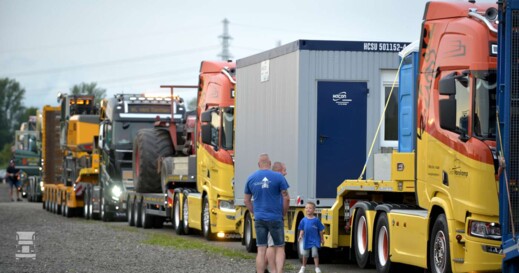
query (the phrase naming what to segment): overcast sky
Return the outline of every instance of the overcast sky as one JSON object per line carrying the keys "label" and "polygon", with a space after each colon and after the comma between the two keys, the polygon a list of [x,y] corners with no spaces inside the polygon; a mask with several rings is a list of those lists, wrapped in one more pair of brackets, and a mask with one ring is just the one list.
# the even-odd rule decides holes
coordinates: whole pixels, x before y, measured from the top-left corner
{"label": "overcast sky", "polygon": [[46,104],[57,105],[56,96],[57,92],[67,92],[74,84],[95,82],[111,96],[116,93],[141,93],[147,91],[158,92],[160,84],[197,84],[197,74],[201,60],[215,60],[222,51],[220,35],[222,35],[224,18],[229,19],[230,51],[234,59],[240,59],[299,39],[410,42],[418,39],[426,0],[368,0],[364,1],[342,0],[264,0],[260,1],[232,0],[227,1],[165,0],[142,1],[132,0],[0,0],[0,78],[8,77],[17,80],[26,91],[25,105],[39,107]]}

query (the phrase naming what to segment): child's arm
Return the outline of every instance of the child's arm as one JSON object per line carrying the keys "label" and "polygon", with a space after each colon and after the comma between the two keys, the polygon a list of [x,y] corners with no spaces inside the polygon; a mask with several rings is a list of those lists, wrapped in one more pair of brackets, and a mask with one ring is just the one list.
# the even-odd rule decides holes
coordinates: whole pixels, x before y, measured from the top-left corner
{"label": "child's arm", "polygon": [[301,241],[303,237],[304,233],[304,230],[300,230],[299,236],[298,240]]}

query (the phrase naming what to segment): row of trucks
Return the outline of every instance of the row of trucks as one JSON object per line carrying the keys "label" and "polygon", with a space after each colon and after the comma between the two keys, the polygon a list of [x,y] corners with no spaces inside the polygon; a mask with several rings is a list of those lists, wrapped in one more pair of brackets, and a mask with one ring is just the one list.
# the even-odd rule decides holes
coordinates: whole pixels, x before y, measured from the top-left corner
{"label": "row of trucks", "polygon": [[[209,240],[239,237],[248,251],[255,251],[254,215],[244,205],[244,189],[247,178],[256,168],[258,154],[268,152],[272,159],[285,162],[288,170],[290,209],[284,220],[286,250],[301,253],[301,244],[297,240],[297,227],[304,214],[305,203],[310,200],[317,204],[317,215],[325,226],[323,249],[346,249],[361,268],[375,266],[378,272],[401,272],[400,265],[418,266],[434,273],[461,272],[499,272],[503,258],[499,214],[499,176],[501,170],[497,141],[501,142],[499,129],[516,126],[517,119],[496,118],[497,102],[504,91],[496,87],[497,69],[497,6],[489,3],[431,1],[426,5],[420,39],[417,43],[353,42],[300,40],[235,62],[202,61],[197,87],[197,110],[187,114],[173,91],[193,86],[170,86],[172,103],[168,118],[157,118],[154,126],[139,130],[131,141],[131,167],[121,169],[122,187],[108,186],[98,178],[84,191],[85,215],[101,213],[108,204],[117,210],[124,209],[129,226],[161,228],[165,222],[171,222],[177,235],[198,231]],[[101,150],[108,140],[100,132],[97,148]],[[506,172],[514,170],[517,163],[507,164]],[[504,158],[514,158],[513,149]],[[107,155],[100,168],[109,164]],[[517,195],[517,186],[508,190]]]}
{"label": "row of trucks", "polygon": [[100,105],[96,106],[94,96],[59,94],[58,101],[62,103],[59,107],[45,106],[42,113],[43,157],[43,208],[66,216],[81,215],[87,219],[99,219],[107,221],[126,217],[126,205],[121,199],[123,192],[133,188],[132,177],[132,140],[140,129],[153,127],[156,118],[168,119],[170,115],[171,98],[152,97],[141,94],[117,94],[101,101]]}

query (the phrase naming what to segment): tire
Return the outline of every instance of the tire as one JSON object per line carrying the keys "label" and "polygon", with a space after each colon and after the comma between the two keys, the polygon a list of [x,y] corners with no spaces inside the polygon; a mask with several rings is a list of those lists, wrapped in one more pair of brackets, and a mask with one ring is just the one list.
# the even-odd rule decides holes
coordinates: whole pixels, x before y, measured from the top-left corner
{"label": "tire", "polygon": [[131,197],[128,197],[127,202],[127,217],[128,225],[131,226],[135,226],[134,218],[134,214],[133,210],[134,210],[133,204],[134,204],[130,198]]}
{"label": "tire", "polygon": [[167,193],[168,188],[169,186],[166,181],[168,176],[172,174],[173,172],[172,167],[173,169],[173,158],[171,157],[167,157],[162,159],[161,163],[161,167],[160,176],[161,180],[160,182],[162,190],[163,193]]}
{"label": "tire", "polygon": [[204,196],[202,208],[201,222],[202,226],[202,231],[203,235],[207,240],[211,241],[216,239],[216,235],[211,231],[210,210],[209,206],[208,197]]}
{"label": "tire", "polygon": [[141,221],[142,226],[144,229],[148,229],[152,227],[153,225],[153,219],[152,215],[146,213],[146,205],[144,201],[142,199],[141,204],[141,209],[140,207],[141,215]]}
{"label": "tire", "polygon": [[89,220],[91,215],[90,214],[90,196],[88,188],[84,190],[84,202],[83,213],[84,219]]}
{"label": "tire", "polygon": [[392,263],[391,258],[389,251],[390,247],[390,232],[388,219],[386,213],[381,213],[377,221],[375,231],[374,244],[374,251],[375,265],[378,273],[390,273],[397,272],[396,265]]}
{"label": "tire", "polygon": [[168,131],[157,129],[140,129],[135,138],[133,149],[133,173],[134,185],[136,192],[143,193],[161,193],[162,191],[161,179],[160,174],[157,173],[157,165],[159,158],[170,156],[174,154],[174,151]]}
{"label": "tire", "polygon": [[141,214],[141,204],[142,202],[138,199],[136,199],[134,205],[133,209],[134,215],[134,222],[136,227],[142,227]]}
{"label": "tire", "polygon": [[450,245],[448,234],[448,226],[445,214],[440,214],[435,220],[430,238],[429,247],[429,259],[430,269],[431,273],[451,273],[452,271],[450,254],[449,243]]}
{"label": "tire", "polygon": [[65,214],[65,210],[66,202],[63,200],[62,199],[61,205],[60,212],[61,210],[61,215],[65,217],[66,216]]}
{"label": "tire", "polygon": [[112,217],[113,218],[111,213],[107,211],[105,203],[106,203],[104,196],[103,198],[103,193],[101,193],[101,198],[100,203],[101,201],[100,208],[100,219],[105,222],[109,222],[112,221]]}
{"label": "tire", "polygon": [[356,260],[359,267],[363,269],[368,266],[369,258],[369,254],[368,247],[369,243],[368,236],[368,224],[365,212],[363,208],[358,208],[355,218],[354,225],[353,245],[355,253]]}
{"label": "tire", "polygon": [[250,213],[247,213],[245,217],[244,232],[244,236],[245,246],[248,253],[257,252],[256,241],[253,237],[253,222]]}
{"label": "tire", "polygon": [[184,233],[183,222],[181,216],[182,211],[180,198],[180,194],[176,193],[174,197],[174,203],[175,201],[174,209],[173,224],[176,234],[181,235],[185,234]]}
{"label": "tire", "polygon": [[184,194],[183,200],[182,211],[182,218],[183,224],[182,222],[183,228],[183,232],[186,236],[187,235],[190,233],[189,222],[188,205],[187,194]]}
{"label": "tire", "polygon": [[64,211],[63,215],[68,218],[69,218],[73,215],[72,214],[69,207],[68,206],[67,201],[65,201]]}

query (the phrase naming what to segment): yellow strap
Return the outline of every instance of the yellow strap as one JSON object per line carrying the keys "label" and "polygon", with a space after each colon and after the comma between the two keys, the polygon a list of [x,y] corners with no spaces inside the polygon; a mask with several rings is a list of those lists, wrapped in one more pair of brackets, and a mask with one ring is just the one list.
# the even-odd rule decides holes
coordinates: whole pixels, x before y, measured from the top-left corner
{"label": "yellow strap", "polygon": [[366,171],[367,165],[371,156],[373,148],[379,132],[384,116],[395,86],[398,79],[398,75],[399,75],[404,58],[401,58],[401,62],[400,63],[396,74],[394,80],[388,97],[386,101],[384,109],[380,118],[380,120],[376,131],[365,163],[362,171],[358,179],[361,180]]}

